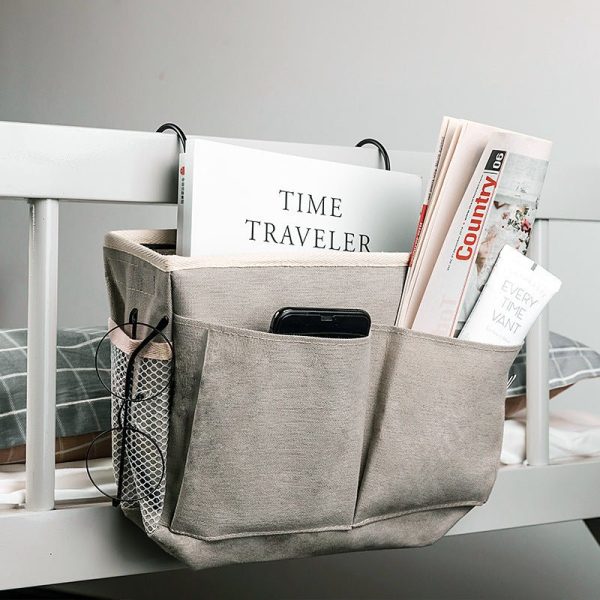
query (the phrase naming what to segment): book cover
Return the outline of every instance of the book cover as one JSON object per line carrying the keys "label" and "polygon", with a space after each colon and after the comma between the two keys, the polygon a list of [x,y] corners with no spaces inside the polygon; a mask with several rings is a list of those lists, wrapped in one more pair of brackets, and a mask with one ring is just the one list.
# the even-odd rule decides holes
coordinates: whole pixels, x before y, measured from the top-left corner
{"label": "book cover", "polygon": [[546,156],[529,156],[513,152],[507,156],[506,163],[495,197],[490,207],[475,261],[475,267],[470,274],[456,327],[460,330],[470,314],[490,275],[500,251],[507,245],[523,254],[527,252],[529,241],[549,163]]}
{"label": "book cover", "polygon": [[468,187],[443,244],[414,321],[413,328],[417,330],[444,336],[450,336],[464,288],[476,256],[482,232],[489,208],[495,194],[506,152],[488,145],[481,158],[480,163]]}
{"label": "book cover", "polygon": [[277,252],[283,250],[327,250],[351,252],[408,251],[413,236],[414,216],[421,199],[421,178],[416,175],[282,154],[201,139],[189,139],[184,162],[185,176],[179,180],[183,191],[179,206],[177,253],[186,256],[231,254],[253,252]]}

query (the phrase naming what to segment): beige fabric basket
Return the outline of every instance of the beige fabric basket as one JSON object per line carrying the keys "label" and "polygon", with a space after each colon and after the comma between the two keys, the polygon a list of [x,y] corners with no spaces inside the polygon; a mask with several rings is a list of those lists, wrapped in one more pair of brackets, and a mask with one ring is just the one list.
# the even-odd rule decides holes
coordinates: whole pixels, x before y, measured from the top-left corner
{"label": "beige fabric basket", "polygon": [[[141,320],[151,324],[168,314],[175,352],[174,379],[169,415],[165,489],[159,516],[149,525],[140,507],[128,506],[123,510],[166,550],[193,568],[374,548],[393,548],[431,544],[472,508],[486,502],[495,480],[501,447],[507,373],[518,349],[479,344],[424,334],[393,327],[407,267],[408,254],[285,253],[262,256],[184,258],[168,254],[175,237],[172,231],[111,232],[105,238],[105,262],[112,320],[123,323],[133,306],[139,308]],[[343,340],[267,334],[272,314],[282,306],[360,307],[371,313],[373,325],[369,338]]]}

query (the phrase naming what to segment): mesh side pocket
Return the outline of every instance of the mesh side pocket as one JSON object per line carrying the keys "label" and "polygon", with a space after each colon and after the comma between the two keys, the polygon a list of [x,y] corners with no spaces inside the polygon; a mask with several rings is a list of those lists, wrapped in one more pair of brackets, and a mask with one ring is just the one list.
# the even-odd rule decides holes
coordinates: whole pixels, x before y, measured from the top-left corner
{"label": "mesh side pocket", "polygon": [[[132,391],[133,399],[139,392],[143,393],[147,400],[131,401],[125,407],[125,381],[130,355],[113,344],[111,350],[112,423],[113,431],[112,445],[115,480],[119,481],[122,451],[124,455],[121,492],[121,505],[126,509],[139,508],[146,532],[151,534],[157,527],[163,509],[165,494],[165,465],[168,441],[170,385],[172,360],[143,357],[137,359],[133,370]],[[126,409],[128,412],[127,421],[128,427],[126,433],[122,428]]]}

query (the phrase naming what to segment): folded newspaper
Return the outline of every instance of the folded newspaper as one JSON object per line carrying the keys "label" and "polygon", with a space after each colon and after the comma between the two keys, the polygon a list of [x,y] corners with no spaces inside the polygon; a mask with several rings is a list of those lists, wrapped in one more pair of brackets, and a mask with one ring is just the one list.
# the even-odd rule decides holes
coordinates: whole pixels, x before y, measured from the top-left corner
{"label": "folded newspaper", "polygon": [[443,336],[454,336],[460,331],[486,282],[501,249],[507,244],[521,252],[526,252],[549,160],[551,142],[481,124],[445,117],[442,125],[432,177],[421,215],[397,321],[397,325]]}

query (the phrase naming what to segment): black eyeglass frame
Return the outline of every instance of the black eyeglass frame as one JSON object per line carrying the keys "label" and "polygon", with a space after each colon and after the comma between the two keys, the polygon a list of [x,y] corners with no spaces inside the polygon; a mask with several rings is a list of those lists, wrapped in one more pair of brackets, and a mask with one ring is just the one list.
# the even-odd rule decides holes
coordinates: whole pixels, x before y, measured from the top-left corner
{"label": "black eyeglass frame", "polygon": [[[137,320],[138,309],[132,309],[129,322],[117,325],[109,330],[101,339],[96,349],[95,356],[95,369],[101,384],[112,396],[122,401],[118,414],[118,426],[102,432],[94,438],[87,449],[85,461],[88,477],[96,489],[106,497],[111,499],[113,506],[119,506],[122,501],[130,503],[152,495],[160,486],[165,476],[166,466],[165,458],[156,441],[147,433],[129,424],[129,410],[131,404],[143,401],[150,401],[160,396],[171,388],[173,380],[173,369],[175,354],[174,345],[163,331],[169,322],[168,316],[163,316],[155,327],[151,325]],[[122,499],[122,490],[125,465],[125,455],[129,432],[142,435],[156,448],[161,462],[161,476],[157,483],[150,491],[134,500]],[[135,341],[137,329],[140,325],[150,329],[150,333],[144,338],[131,354],[127,363],[123,396],[114,393],[112,389],[105,384],[101,377],[98,363],[99,351],[102,344],[115,330],[120,329],[126,333],[125,325],[132,325],[132,337]],[[171,368],[168,380],[164,387],[150,397],[144,397],[143,393],[139,393],[132,397],[133,378],[136,360],[140,353],[159,335],[168,344],[171,354]],[[107,493],[99,487],[92,477],[89,466],[90,455],[95,443],[103,436],[121,431],[122,432],[121,447],[119,462],[119,470],[117,480],[117,495],[113,496]]]}

